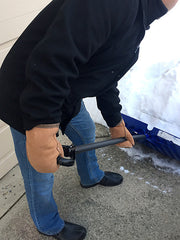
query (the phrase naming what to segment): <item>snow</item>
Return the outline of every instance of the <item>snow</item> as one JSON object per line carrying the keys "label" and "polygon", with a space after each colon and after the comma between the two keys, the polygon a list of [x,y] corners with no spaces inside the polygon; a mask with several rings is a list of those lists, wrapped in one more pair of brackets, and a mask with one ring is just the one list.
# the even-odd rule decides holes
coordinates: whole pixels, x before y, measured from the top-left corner
{"label": "snow", "polygon": [[180,138],[180,59],[180,35],[178,32],[178,23],[180,23],[180,4],[179,4],[166,15],[159,20],[154,22],[151,26],[150,30],[148,31],[144,40],[141,46],[140,56],[137,63],[125,76],[119,83],[120,96],[123,107],[123,113],[149,124],[148,125],[149,130],[155,127],[176,136]]}
{"label": "snow", "polygon": [[[148,159],[151,159],[153,164],[155,168],[167,173],[171,173],[175,174],[180,175],[180,161],[177,161],[173,159],[169,159],[168,157],[164,157],[160,156],[155,152],[151,153],[144,152],[142,148],[139,145],[138,147],[127,149],[129,148],[123,148],[122,150],[128,154],[134,162],[141,161]],[[124,169],[119,169],[122,170]]]}
{"label": "snow", "polygon": [[[177,3],[176,7],[175,7],[163,17],[152,24],[150,30],[147,31],[145,38],[141,44],[140,56],[138,61],[130,70],[119,82],[118,87],[120,91],[120,96],[122,107],[123,105],[122,113],[135,118],[148,124],[148,128],[150,131],[154,127],[180,138],[180,43],[180,35],[179,31],[180,15],[180,3]],[[105,125],[106,124],[96,106],[96,100],[93,98],[84,99],[86,106],[95,122]]]}

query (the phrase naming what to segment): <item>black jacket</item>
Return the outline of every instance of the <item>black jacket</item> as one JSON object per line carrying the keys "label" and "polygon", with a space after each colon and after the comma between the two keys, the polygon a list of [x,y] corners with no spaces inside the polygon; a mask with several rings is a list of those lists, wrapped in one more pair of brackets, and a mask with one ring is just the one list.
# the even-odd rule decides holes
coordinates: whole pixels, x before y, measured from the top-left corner
{"label": "black jacket", "polygon": [[145,32],[151,22],[165,14],[168,11],[160,0],[53,0],[31,23],[16,42],[5,59],[1,68],[0,75],[0,118],[14,128],[23,133],[26,129],[30,129],[39,124],[45,124],[60,123],[63,131],[67,124],[78,112],[82,98],[96,96],[98,106],[109,127],[114,127],[121,119],[121,106],[119,103],[119,92],[116,88],[117,82],[129,69],[136,61],[138,57],[139,45],[144,36]]}

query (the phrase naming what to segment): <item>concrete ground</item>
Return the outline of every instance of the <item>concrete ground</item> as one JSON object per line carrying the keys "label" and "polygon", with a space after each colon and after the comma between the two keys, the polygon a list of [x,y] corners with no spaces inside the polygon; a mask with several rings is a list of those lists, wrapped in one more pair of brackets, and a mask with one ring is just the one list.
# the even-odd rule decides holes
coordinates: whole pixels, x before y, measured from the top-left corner
{"label": "concrete ground", "polygon": [[[55,175],[54,195],[62,218],[68,221],[83,225],[88,229],[86,240],[180,240],[180,176],[170,173],[166,173],[154,167],[150,158],[147,158],[141,161],[136,161],[125,152],[115,146],[109,146],[109,147],[98,149],[97,154],[100,166],[104,170],[108,170],[118,172],[124,176],[124,182],[119,186],[110,188],[98,186],[88,189],[81,188],[75,166],[68,168],[62,166]],[[0,191],[0,240],[39,240],[54,239],[39,234],[36,230],[31,219],[28,209],[21,175],[18,165],[1,180]],[[103,140],[108,135],[107,129],[97,124],[97,141]],[[64,143],[69,142],[65,137],[61,138]],[[149,152],[149,148],[143,150]]]}

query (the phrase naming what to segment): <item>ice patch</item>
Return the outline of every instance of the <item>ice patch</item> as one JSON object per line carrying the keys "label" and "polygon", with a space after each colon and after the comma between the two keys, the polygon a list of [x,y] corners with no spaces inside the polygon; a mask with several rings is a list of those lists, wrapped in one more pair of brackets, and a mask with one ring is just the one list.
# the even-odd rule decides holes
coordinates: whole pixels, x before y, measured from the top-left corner
{"label": "ice patch", "polygon": [[122,165],[120,168],[121,171],[124,171],[124,167]]}
{"label": "ice patch", "polygon": [[163,158],[159,157],[158,154],[154,153],[144,153],[140,147],[138,149],[134,148],[127,149],[125,148],[121,148],[121,150],[126,152],[134,161],[144,161],[147,159],[151,159],[152,162],[156,169],[166,172],[180,175],[180,162],[178,161],[166,158],[167,157]]}
{"label": "ice patch", "polygon": [[[126,169],[124,169],[123,165],[122,167],[121,165],[120,170],[127,174],[128,173],[130,173],[130,171]],[[132,174],[134,174],[133,172]]]}
{"label": "ice patch", "polygon": [[[163,190],[161,189],[157,186],[150,183],[149,181],[145,181],[145,185],[146,184],[155,189],[165,194],[168,193],[169,193],[171,192],[170,188],[167,192],[167,190]],[[131,173],[130,171],[126,169],[122,166],[120,167],[120,171],[121,171],[127,174],[128,173],[130,173],[130,175],[134,175],[135,178],[141,181],[145,179],[142,177],[137,177],[136,178],[135,173]]]}

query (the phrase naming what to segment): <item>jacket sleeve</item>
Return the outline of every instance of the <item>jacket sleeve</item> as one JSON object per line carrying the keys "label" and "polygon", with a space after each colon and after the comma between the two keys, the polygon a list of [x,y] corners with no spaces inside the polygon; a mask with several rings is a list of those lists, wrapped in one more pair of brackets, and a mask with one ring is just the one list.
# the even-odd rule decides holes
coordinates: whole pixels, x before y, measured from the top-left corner
{"label": "jacket sleeve", "polygon": [[150,25],[153,21],[162,17],[162,16],[168,12],[168,10],[162,1],[163,0],[147,0],[147,25]]}
{"label": "jacket sleeve", "polygon": [[111,27],[109,4],[109,0],[100,0],[96,1],[88,0],[67,0],[60,9],[53,22],[42,39],[33,50],[28,60],[26,67],[26,80],[27,84],[23,92],[20,97],[20,102],[23,115],[24,128],[28,130],[39,124],[45,124],[60,123],[62,113],[61,111],[65,98],[67,98],[70,92],[69,79],[77,79],[79,75],[78,69],[80,65],[86,63],[99,47],[100,48],[109,36]]}
{"label": "jacket sleeve", "polygon": [[122,105],[121,107],[119,96],[119,91],[117,88],[117,83],[114,83],[111,88],[102,94],[96,97],[97,103],[97,105],[104,119],[109,127],[114,127],[122,120],[121,113]]}

